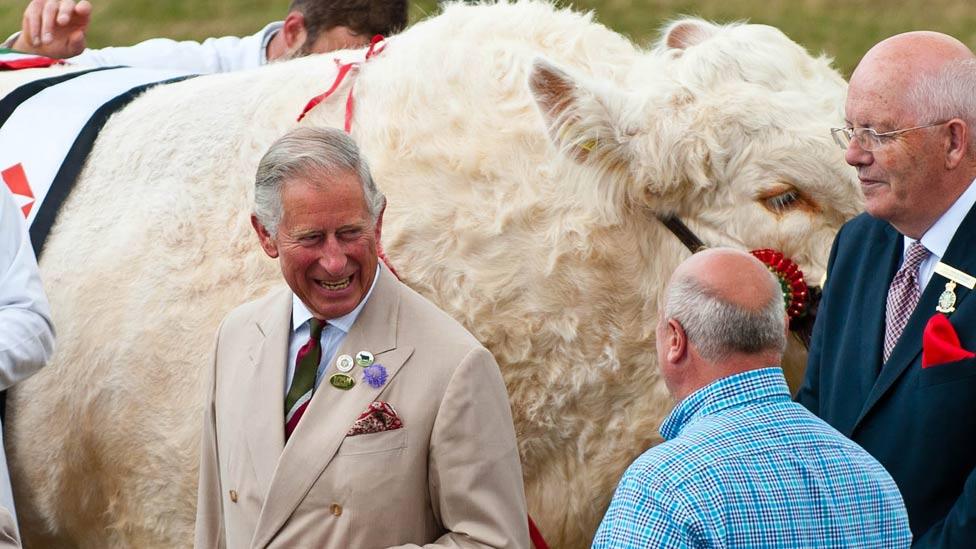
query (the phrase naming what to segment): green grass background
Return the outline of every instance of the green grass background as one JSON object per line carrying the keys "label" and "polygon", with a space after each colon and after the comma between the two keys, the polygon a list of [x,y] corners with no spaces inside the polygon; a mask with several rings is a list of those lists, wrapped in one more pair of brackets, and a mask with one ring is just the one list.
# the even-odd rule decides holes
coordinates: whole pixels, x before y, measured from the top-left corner
{"label": "green grass background", "polygon": [[[664,21],[682,14],[692,14],[718,21],[746,20],[775,26],[814,53],[824,52],[834,58],[839,69],[848,76],[865,50],[882,38],[903,31],[919,29],[937,30],[955,36],[971,47],[976,46],[976,0],[697,0],[578,0],[560,3],[584,10],[593,10],[600,22],[626,35],[639,44],[648,44]],[[164,36],[182,39],[200,39],[210,36],[251,34],[271,20],[280,19],[287,10],[288,0],[92,0],[95,8],[89,43],[91,47],[128,44],[151,37]],[[21,14],[28,0],[0,0],[0,35],[19,29]],[[436,0],[412,0],[411,22],[438,13]]]}

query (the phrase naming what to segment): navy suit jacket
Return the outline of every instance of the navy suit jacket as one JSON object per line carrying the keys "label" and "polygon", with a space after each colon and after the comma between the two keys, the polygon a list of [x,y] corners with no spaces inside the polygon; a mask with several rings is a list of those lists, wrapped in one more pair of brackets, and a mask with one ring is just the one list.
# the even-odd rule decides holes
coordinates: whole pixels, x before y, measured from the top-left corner
{"label": "navy suit jacket", "polygon": [[[976,547],[976,358],[925,368],[921,367],[923,329],[933,314],[948,279],[934,273],[887,363],[881,365],[887,291],[904,253],[902,236],[886,222],[863,214],[844,225],[835,240],[828,265],[828,274],[811,344],[806,375],[796,400],[867,450],[889,471],[905,499],[916,547]],[[976,208],[971,209],[951,241],[942,262],[970,274],[976,274]],[[964,348],[976,351],[976,293],[958,284],[956,310],[948,316]]]}

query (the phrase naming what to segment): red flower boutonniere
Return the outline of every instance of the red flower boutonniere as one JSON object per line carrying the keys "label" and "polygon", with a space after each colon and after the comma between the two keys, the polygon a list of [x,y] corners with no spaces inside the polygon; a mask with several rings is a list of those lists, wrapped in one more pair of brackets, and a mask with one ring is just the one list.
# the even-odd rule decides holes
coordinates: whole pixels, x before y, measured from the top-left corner
{"label": "red flower boutonniere", "polygon": [[970,358],[976,357],[975,353],[962,348],[959,338],[954,328],[945,314],[938,313],[930,318],[923,332],[923,350],[922,367],[926,368]]}

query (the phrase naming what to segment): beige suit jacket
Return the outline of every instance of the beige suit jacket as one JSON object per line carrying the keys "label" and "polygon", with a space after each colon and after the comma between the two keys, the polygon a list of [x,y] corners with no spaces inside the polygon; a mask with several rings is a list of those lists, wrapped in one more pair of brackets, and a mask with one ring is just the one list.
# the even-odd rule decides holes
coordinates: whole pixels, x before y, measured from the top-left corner
{"label": "beige suit jacket", "polygon": [[[391,547],[529,547],[521,471],[507,393],[494,358],[459,324],[382,269],[372,294],[340,348],[338,355],[367,350],[389,371],[387,384],[375,390],[363,381],[360,367],[350,373],[358,383],[347,392],[330,386],[328,379],[336,371],[333,359],[292,437],[284,444],[284,382],[290,332],[292,295],[287,288],[237,308],[226,317],[219,330],[204,426],[195,546],[199,548],[304,547],[347,549]],[[372,401],[390,402],[403,422],[402,429],[348,437],[345,433]]]}

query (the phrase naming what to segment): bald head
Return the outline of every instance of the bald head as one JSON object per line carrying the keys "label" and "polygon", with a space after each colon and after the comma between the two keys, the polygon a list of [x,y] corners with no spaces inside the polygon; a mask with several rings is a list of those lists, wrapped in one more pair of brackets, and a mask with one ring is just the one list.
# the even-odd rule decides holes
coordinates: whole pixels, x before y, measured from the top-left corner
{"label": "bald head", "polygon": [[[875,90],[881,93],[886,105],[891,106],[889,102],[900,99],[905,105],[896,105],[906,110],[906,116],[915,115],[918,108],[923,108],[927,105],[918,105],[912,100],[904,101],[919,82],[934,78],[949,64],[975,58],[968,47],[953,37],[939,33],[927,31],[916,31],[893,36],[877,44],[866,53],[851,76],[850,87],[857,90]],[[927,103],[937,98],[921,98]]]}
{"label": "bald head", "polygon": [[863,72],[873,72],[883,68],[889,78],[903,80],[926,74],[933,74],[943,68],[948,62],[974,58],[973,54],[967,46],[953,37],[940,33],[928,31],[914,31],[893,36],[878,43],[865,54],[852,76],[852,81],[856,80]]}
{"label": "bald head", "polygon": [[779,284],[763,264],[749,254],[735,250],[718,248],[697,253],[681,264],[674,272],[666,292],[663,310],[655,333],[660,371],[673,397],[679,400],[718,379],[750,370],[779,365],[786,343],[786,317],[783,296]]}
{"label": "bald head", "polygon": [[726,248],[714,248],[697,253],[681,264],[672,276],[672,281],[683,279],[693,280],[717,299],[737,307],[754,312],[759,311],[780,294],[781,290],[775,279],[765,266],[753,256],[738,250]]}
{"label": "bald head", "polygon": [[681,264],[673,274],[665,298],[663,322],[678,322],[687,335],[688,342],[705,361],[719,363],[734,355],[775,355],[777,362],[785,347],[785,332],[786,324],[784,300],[779,284],[763,264],[749,254],[737,250],[718,248],[697,253]]}

